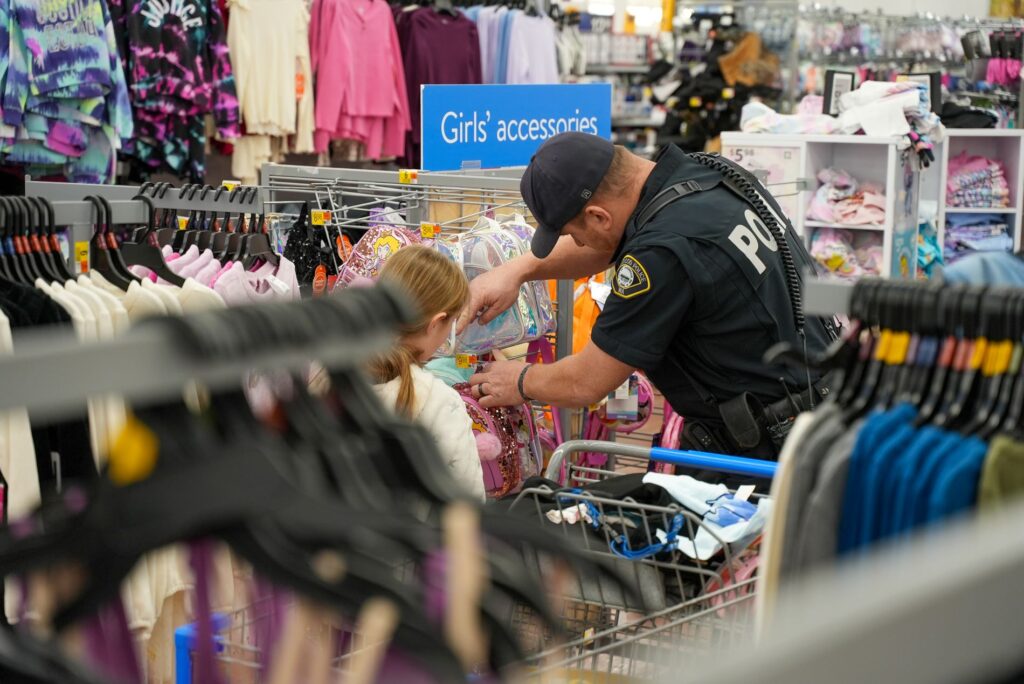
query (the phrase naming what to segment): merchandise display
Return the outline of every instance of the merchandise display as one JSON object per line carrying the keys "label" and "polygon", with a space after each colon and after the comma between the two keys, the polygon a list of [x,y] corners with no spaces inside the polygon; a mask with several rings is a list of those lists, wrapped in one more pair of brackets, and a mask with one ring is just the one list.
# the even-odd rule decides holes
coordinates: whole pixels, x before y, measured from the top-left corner
{"label": "merchandise display", "polygon": [[[241,684],[439,682],[676,682],[755,661],[796,616],[793,596],[860,572],[873,593],[896,584],[891,563],[943,533],[977,536],[1022,514],[1024,488],[1024,18],[892,14],[794,2],[620,4],[525,0],[0,0],[0,684]],[[994,665],[966,679],[1005,684],[995,666],[1024,670],[1020,649],[985,650],[998,640],[966,620],[932,625],[932,642],[909,630],[890,644],[905,658],[869,681],[938,682],[926,651],[953,639],[965,660],[983,653]],[[935,577],[890,600],[919,607],[966,601],[989,608],[999,580],[954,590]],[[1016,537],[968,560],[957,545],[932,554],[922,577],[971,560],[1011,578]],[[836,665],[786,678],[788,682],[852,681],[840,650],[821,649]],[[575,130],[531,138],[557,121]],[[787,661],[805,644],[777,646]]]}

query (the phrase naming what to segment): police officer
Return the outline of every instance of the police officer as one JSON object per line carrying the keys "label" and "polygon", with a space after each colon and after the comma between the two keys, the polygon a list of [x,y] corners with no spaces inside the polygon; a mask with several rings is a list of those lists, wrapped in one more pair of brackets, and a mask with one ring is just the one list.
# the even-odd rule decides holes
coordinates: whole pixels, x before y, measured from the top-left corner
{"label": "police officer", "polygon": [[635,369],[642,369],[680,415],[685,416],[684,448],[772,458],[793,416],[828,393],[825,381],[805,370],[769,367],[762,359],[766,349],[781,341],[812,354],[823,352],[835,332],[831,323],[812,318],[803,323],[797,310],[801,273],[811,267],[810,257],[773,199],[761,188],[751,200],[752,176],[719,158],[687,154],[669,145],[653,163],[592,134],[566,133],[551,138],[539,148],[521,179],[522,196],[539,224],[531,245],[532,252],[472,280],[468,313],[462,317],[462,328],[473,318],[487,324],[516,301],[521,284],[535,279],[576,279],[604,271],[614,263],[611,292],[593,330],[592,339],[579,353],[546,366],[507,361],[494,362],[469,380],[484,407],[514,405],[529,399],[564,407],[584,407],[601,400],[627,380]]}

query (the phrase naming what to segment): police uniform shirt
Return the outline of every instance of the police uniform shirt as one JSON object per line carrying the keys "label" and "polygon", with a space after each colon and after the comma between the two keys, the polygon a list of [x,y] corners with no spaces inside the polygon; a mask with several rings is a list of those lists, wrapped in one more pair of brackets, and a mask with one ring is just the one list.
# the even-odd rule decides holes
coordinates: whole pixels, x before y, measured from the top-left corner
{"label": "police uniform shirt", "polygon": [[[592,340],[606,353],[624,363],[643,370],[676,410],[687,417],[720,420],[717,405],[747,390],[767,404],[786,396],[779,380],[780,376],[794,393],[806,387],[806,378],[794,371],[769,367],[762,361],[765,350],[780,340],[802,345],[797,334],[782,261],[774,238],[750,205],[720,183],[720,172],[700,165],[673,145],[664,150],[643,189],[641,199],[616,254],[612,291],[595,325]],[[659,211],[645,226],[636,226],[636,216],[663,189],[689,179],[713,188],[681,198]],[[825,350],[829,339],[819,319],[809,318],[805,326],[810,354]],[[791,228],[787,228],[797,269],[810,268],[810,258]]]}

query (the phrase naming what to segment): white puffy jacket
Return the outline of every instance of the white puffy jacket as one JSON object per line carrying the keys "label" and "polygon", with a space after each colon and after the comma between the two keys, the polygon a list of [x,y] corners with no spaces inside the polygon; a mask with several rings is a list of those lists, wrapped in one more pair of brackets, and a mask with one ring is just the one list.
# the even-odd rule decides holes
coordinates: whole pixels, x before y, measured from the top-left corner
{"label": "white puffy jacket", "polygon": [[[469,494],[482,501],[486,501],[482,470],[470,419],[462,399],[456,391],[425,369],[414,365],[412,371],[415,397],[412,418],[428,430],[435,440],[441,455],[456,479]],[[401,380],[397,378],[386,383],[373,386],[384,403],[393,408],[396,404]]]}

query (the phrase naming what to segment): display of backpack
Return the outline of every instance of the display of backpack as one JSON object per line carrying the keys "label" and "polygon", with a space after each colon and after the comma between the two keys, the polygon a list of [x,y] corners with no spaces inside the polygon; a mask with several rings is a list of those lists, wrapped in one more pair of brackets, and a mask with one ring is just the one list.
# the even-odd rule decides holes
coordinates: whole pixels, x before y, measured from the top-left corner
{"label": "display of backpack", "polygon": [[350,256],[340,270],[336,287],[346,287],[350,285],[375,281],[387,260],[402,248],[414,244],[420,244],[424,242],[419,234],[395,224],[405,222],[400,216],[378,209],[371,216],[369,229],[354,245]]}
{"label": "display of backpack", "polygon": [[[517,303],[485,326],[474,321],[456,340],[453,349],[449,343],[443,353],[483,353],[493,349],[513,346],[538,339],[555,330],[555,319],[550,297],[543,283],[526,283],[521,288]],[[529,252],[530,227],[523,224],[513,223],[502,225],[491,219],[481,219],[480,223],[472,229],[438,241],[435,247],[459,263],[470,280]]]}

